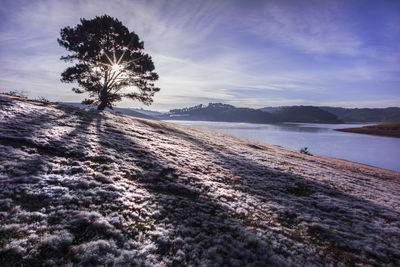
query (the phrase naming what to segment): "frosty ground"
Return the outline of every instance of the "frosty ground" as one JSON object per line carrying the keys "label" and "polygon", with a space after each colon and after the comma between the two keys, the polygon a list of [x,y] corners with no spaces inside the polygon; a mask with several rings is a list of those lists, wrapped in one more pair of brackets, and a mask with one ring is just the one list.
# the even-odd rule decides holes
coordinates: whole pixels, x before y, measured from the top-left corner
{"label": "frosty ground", "polygon": [[120,266],[213,266],[358,265],[356,264],[400,266],[400,173],[328,157],[307,155],[280,147],[253,142],[222,133],[122,115],[38,102],[0,95],[0,266],[33,266],[44,265],[88,266],[95,265]]}

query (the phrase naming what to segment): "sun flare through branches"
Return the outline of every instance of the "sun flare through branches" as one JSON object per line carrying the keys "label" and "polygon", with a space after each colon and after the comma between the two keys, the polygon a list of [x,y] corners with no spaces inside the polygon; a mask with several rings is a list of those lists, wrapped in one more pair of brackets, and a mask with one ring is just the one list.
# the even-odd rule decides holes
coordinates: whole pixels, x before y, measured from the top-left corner
{"label": "sun flare through branches", "polygon": [[58,39],[59,44],[64,47],[69,51],[74,53],[60,58],[67,62],[78,61],[75,66],[67,68],[62,74],[62,82],[77,82],[80,88],[73,88],[72,90],[77,93],[88,93],[89,98],[81,102],[85,104],[98,105],[98,110],[102,110],[107,107],[112,109],[115,102],[121,101],[124,97],[140,101],[147,105],[152,103],[154,94],[160,90],[156,87],[154,82],[158,79],[158,75],[154,71],[154,65],[150,56],[143,52],[144,47],[143,43],[135,33],[130,31],[118,20],[109,16],[105,15],[91,20],[81,19],[81,23],[74,28],[66,27],[61,30],[61,38]]}

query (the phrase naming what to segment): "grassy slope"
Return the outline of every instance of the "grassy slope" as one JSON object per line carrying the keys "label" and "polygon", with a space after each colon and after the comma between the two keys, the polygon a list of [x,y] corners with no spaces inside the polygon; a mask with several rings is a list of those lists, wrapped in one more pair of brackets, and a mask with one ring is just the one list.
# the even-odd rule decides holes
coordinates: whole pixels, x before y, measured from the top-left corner
{"label": "grassy slope", "polygon": [[382,136],[399,137],[400,137],[400,123],[381,123],[383,124],[379,124],[366,126],[355,128],[337,129],[337,131],[339,131],[357,133],[376,135]]}
{"label": "grassy slope", "polygon": [[400,173],[321,156],[307,156],[291,150],[246,140],[222,133],[186,127],[163,122],[57,105],[48,105],[0,96],[0,265],[106,265],[183,265],[207,266],[220,265],[238,266],[289,265],[349,265],[355,263],[375,265],[400,265]]}

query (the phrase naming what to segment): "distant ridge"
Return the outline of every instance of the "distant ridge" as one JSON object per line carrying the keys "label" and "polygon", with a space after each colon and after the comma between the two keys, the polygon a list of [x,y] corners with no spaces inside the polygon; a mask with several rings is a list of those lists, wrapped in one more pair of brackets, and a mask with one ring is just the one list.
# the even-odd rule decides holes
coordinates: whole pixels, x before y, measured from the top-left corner
{"label": "distant ridge", "polygon": [[[202,104],[190,107],[179,109],[173,109],[166,113],[149,110],[133,108],[115,108],[112,110],[106,109],[111,112],[115,112],[142,118],[148,118],[166,120],[183,120],[206,121],[241,122],[256,123],[274,123],[285,122],[308,123],[359,123],[400,122],[400,107],[376,108],[349,108],[322,106],[289,106],[265,107],[260,109],[246,108],[239,108],[232,105],[220,103],[210,103],[206,105]],[[70,102],[61,102],[64,104],[82,108],[90,108],[89,106],[78,103]]]}
{"label": "distant ridge", "polygon": [[333,107],[329,107],[323,106],[325,107],[320,107],[321,109],[329,112],[338,116],[338,118],[346,122],[400,122],[400,107],[376,108],[347,108]]}
{"label": "distant ridge", "polygon": [[293,106],[289,107],[284,107],[272,113],[279,121],[286,122],[314,123],[344,123],[337,116],[329,112],[323,110],[317,107],[311,106]]}
{"label": "distant ridge", "polygon": [[[400,122],[400,107],[376,108],[344,108],[340,107],[320,106],[312,106],[335,115],[339,118],[338,119],[346,123],[354,123],[358,122],[362,123],[379,122]],[[279,106],[277,107],[265,107],[260,109],[260,110],[271,113],[274,113],[286,108],[299,107],[297,106]]]}
{"label": "distant ridge", "polygon": [[[146,118],[157,119],[155,118],[163,113],[160,112],[152,111],[148,110],[131,108],[114,108],[114,110],[111,110],[107,108],[106,110],[112,112],[120,113],[141,118]],[[79,103],[71,102],[60,102],[63,104],[81,108],[96,108],[94,107],[90,107],[90,106]]]}
{"label": "distant ridge", "polygon": [[161,119],[188,120],[221,121],[228,122],[238,122],[261,123],[293,122],[316,123],[343,123],[335,115],[316,107],[308,106],[283,107],[275,110],[271,113],[267,111],[248,108],[238,108],[230,105],[219,103],[210,103],[207,105],[198,105],[193,107],[180,109],[175,109],[164,115]]}
{"label": "distant ridge", "polygon": [[171,120],[169,119],[178,120],[212,121],[235,122],[263,123],[270,123],[277,122],[275,116],[257,109],[245,108],[238,108],[231,105],[224,104],[220,103],[210,103],[207,105],[199,105],[188,108],[170,110],[169,112],[161,117],[162,119]]}

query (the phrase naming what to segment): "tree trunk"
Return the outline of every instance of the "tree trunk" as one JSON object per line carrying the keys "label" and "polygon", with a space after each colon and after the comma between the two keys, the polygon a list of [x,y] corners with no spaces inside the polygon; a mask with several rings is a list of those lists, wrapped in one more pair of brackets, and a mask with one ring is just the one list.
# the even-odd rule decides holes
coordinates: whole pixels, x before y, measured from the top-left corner
{"label": "tree trunk", "polygon": [[98,107],[97,106],[97,110],[104,110],[106,108],[107,104],[108,95],[107,94],[107,87],[104,87],[101,92],[100,95],[100,103]]}
{"label": "tree trunk", "polygon": [[102,101],[97,108],[97,110],[104,110],[106,107],[106,102],[104,102]]}

